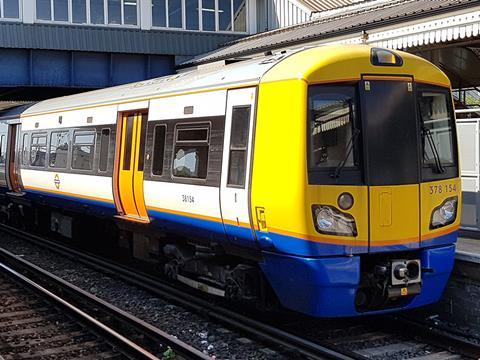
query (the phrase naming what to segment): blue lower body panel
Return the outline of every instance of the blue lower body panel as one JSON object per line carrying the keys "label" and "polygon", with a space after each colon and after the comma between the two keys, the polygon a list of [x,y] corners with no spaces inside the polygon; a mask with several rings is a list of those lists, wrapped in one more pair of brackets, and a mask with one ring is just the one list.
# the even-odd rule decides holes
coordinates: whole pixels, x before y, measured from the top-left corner
{"label": "blue lower body panel", "polygon": [[[440,299],[453,267],[455,254],[455,244],[451,244],[444,246],[418,250],[418,257],[421,261],[423,268],[429,271],[422,274],[422,289],[420,294],[405,299],[401,306],[381,310],[358,312],[355,306],[355,299],[360,280],[361,256],[316,258],[301,257],[268,252],[264,252],[264,260],[260,265],[281,303],[286,308],[316,317],[343,317],[384,313],[413,308],[433,303]],[[370,256],[366,254],[362,256]]]}
{"label": "blue lower body panel", "polygon": [[162,230],[174,233],[180,235],[212,240],[221,240],[225,239],[225,230],[222,222],[218,222],[180,215],[156,210],[148,209],[148,214],[152,221],[151,225]]}
{"label": "blue lower body panel", "polygon": [[95,216],[108,217],[112,217],[117,214],[117,212],[114,204],[110,202],[87,199],[61,194],[55,194],[29,189],[26,194],[26,198],[34,203],[41,205],[45,205],[80,213],[83,213]]}

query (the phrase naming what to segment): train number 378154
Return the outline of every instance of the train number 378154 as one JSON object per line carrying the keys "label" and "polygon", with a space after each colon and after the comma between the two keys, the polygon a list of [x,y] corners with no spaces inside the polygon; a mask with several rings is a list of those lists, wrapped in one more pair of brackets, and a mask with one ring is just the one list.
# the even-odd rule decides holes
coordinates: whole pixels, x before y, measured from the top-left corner
{"label": "train number 378154", "polygon": [[429,188],[429,194],[431,195],[435,194],[448,193],[456,192],[457,191],[457,187],[456,184],[445,184],[443,185],[430,185]]}

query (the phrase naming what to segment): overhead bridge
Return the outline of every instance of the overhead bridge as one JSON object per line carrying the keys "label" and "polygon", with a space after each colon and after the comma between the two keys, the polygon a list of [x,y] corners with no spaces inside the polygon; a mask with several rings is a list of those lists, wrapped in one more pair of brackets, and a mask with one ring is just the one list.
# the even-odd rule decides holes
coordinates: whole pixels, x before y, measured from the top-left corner
{"label": "overhead bridge", "polygon": [[0,64],[0,101],[13,100],[37,100],[74,93],[81,91],[106,87],[172,74],[174,70],[174,56],[162,55],[114,53],[102,52],[69,51],[26,49],[1,49]]}

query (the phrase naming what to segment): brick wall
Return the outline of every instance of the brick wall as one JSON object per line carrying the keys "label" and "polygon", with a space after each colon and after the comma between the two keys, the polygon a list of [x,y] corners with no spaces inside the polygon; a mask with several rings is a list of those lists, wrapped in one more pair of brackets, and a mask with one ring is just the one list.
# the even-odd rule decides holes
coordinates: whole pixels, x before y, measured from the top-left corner
{"label": "brick wall", "polygon": [[421,309],[418,313],[428,318],[433,316],[438,315],[438,319],[454,323],[460,328],[470,328],[475,331],[480,331],[480,264],[460,260],[456,260],[454,271],[446,288],[443,297],[439,303]]}

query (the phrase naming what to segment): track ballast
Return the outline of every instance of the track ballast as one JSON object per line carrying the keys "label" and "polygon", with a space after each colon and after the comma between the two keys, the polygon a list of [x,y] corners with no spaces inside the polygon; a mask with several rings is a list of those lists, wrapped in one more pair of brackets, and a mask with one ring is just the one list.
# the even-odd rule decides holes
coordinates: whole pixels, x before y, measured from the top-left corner
{"label": "track ballast", "polygon": [[[410,322],[401,318],[387,317],[357,319],[353,321],[308,321],[301,318],[299,327],[294,321],[269,321],[267,317],[256,320],[252,316],[242,315],[232,309],[214,304],[189,291],[183,291],[169,283],[102,258],[69,248],[55,242],[8,227],[1,226],[1,230],[27,241],[32,241],[36,244],[73,259],[100,271],[112,274],[122,280],[144,289],[163,299],[200,313],[210,319],[221,322],[228,327],[235,328],[254,337],[286,349],[286,358],[341,359],[404,359],[411,358],[423,360],[448,360],[464,358],[480,358],[480,347],[477,342]],[[290,313],[287,317],[292,318]]]}

